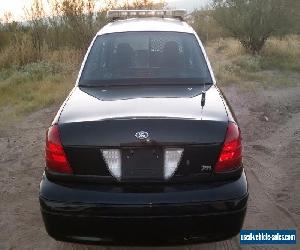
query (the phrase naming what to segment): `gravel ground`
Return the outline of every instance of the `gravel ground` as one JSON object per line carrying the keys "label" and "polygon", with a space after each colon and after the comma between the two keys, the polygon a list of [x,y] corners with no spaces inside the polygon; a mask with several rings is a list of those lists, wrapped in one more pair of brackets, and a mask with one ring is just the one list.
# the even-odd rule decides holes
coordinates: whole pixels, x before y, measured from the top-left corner
{"label": "gravel ground", "polygon": [[[300,84],[296,86],[283,88],[278,87],[266,90],[261,87],[254,89],[235,87],[222,88],[234,109],[242,130],[244,143],[244,161],[250,187],[250,197],[247,214],[244,226],[245,229],[299,229],[300,221],[300,116]],[[130,249],[132,248],[96,247],[57,242],[49,237],[45,231],[39,209],[38,198],[38,187],[43,170],[43,146],[46,129],[57,111],[58,107],[52,107],[32,114],[19,122],[0,128],[0,239],[0,249]],[[167,249],[241,249],[237,237],[227,241],[183,247],[170,247]],[[265,249],[265,246],[248,246],[247,249]],[[300,249],[299,243],[291,249]],[[285,246],[278,249],[284,249],[289,248]],[[277,249],[274,245],[271,249]]]}

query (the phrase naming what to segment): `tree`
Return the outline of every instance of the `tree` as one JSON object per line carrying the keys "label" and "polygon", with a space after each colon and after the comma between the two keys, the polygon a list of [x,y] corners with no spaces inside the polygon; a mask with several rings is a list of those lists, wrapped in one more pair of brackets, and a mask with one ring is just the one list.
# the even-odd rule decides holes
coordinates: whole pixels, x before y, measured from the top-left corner
{"label": "tree", "polygon": [[223,29],[221,28],[213,17],[214,10],[208,9],[202,9],[200,10],[194,10],[191,15],[190,21],[189,21],[203,42],[207,42],[207,41],[219,38],[224,35]]}
{"label": "tree", "polygon": [[45,18],[45,12],[42,0],[34,0],[31,5],[30,9],[24,9],[26,18],[29,22],[29,24],[31,28],[30,32],[32,40],[33,47],[37,50],[37,57],[41,57],[41,50],[43,45],[44,39],[45,34],[47,29],[47,25],[44,18]]}
{"label": "tree", "polygon": [[292,19],[290,18],[299,0],[213,0],[214,13],[214,17],[218,23],[234,37],[239,40],[243,47],[253,54],[259,54],[269,37],[275,35],[284,35],[290,32]]}
{"label": "tree", "polygon": [[2,21],[0,18],[0,50],[3,46],[4,48],[5,42],[5,34],[3,30],[3,26],[1,21]]}
{"label": "tree", "polygon": [[1,18],[0,19],[0,48],[3,48],[10,45],[10,44],[14,44],[19,37],[18,37],[21,32],[23,27],[22,28],[21,24],[15,21],[13,21],[12,13],[10,12],[5,12]]}
{"label": "tree", "polygon": [[95,5],[93,0],[88,0],[84,1],[80,0],[62,0],[60,3],[60,14],[62,18],[63,24],[65,24],[68,29],[70,36],[71,40],[76,48],[85,50],[88,46],[93,36],[96,31],[94,27],[95,13]]}

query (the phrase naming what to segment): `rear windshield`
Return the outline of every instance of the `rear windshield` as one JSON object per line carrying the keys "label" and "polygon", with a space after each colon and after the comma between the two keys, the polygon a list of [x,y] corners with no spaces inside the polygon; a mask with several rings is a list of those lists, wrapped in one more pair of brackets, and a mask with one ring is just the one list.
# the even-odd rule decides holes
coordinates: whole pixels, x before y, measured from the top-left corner
{"label": "rear windshield", "polygon": [[130,84],[135,83],[140,84],[163,83],[193,83],[206,84],[213,83],[205,59],[195,35],[186,33],[170,32],[124,32],[122,33],[115,33],[102,35],[97,37],[92,47],[84,67],[79,83],[81,86],[94,85],[105,85],[109,84],[116,85]]}

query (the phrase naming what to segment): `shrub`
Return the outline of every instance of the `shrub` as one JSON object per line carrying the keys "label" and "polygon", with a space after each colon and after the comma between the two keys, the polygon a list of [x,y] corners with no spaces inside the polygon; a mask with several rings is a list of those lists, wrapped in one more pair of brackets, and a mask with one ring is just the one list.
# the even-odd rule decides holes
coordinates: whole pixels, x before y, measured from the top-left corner
{"label": "shrub", "polygon": [[266,42],[271,36],[278,35],[282,36],[292,31],[292,24],[294,20],[293,16],[299,12],[299,0],[214,0],[213,6],[215,7],[214,16],[218,23],[229,32],[229,34],[238,39],[243,46],[250,52],[253,54],[259,54]]}
{"label": "shrub", "polygon": [[0,69],[3,68],[7,68],[13,66],[22,66],[31,63],[36,62],[40,60],[40,56],[37,50],[34,48],[30,38],[28,35],[24,35],[17,37],[10,45],[4,48],[0,51]]}
{"label": "shrub", "polygon": [[213,17],[213,10],[205,9],[201,10],[195,10],[192,14],[192,19],[191,24],[203,42],[204,40],[205,44],[207,41],[216,39],[221,37],[225,35],[223,30]]}

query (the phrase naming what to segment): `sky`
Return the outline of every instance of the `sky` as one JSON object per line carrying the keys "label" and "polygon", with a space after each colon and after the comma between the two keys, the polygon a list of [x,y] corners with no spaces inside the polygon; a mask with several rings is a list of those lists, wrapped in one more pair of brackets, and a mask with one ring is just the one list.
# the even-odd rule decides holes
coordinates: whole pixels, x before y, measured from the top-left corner
{"label": "sky", "polygon": [[14,20],[19,20],[22,18],[24,10],[23,12],[23,9],[25,5],[29,6],[31,2],[31,0],[0,0],[0,18],[2,18],[5,12],[11,12],[12,15]]}
{"label": "sky", "polygon": [[[28,8],[31,4],[32,0],[0,0],[0,19],[1,17],[2,19],[4,14],[10,12],[12,15],[12,19],[17,21],[24,20],[24,7]],[[191,10],[195,8],[198,8],[206,4],[208,0],[166,0],[166,1],[170,7],[179,8],[184,8],[190,11]],[[96,5],[100,6],[103,1],[99,0],[97,0],[98,4]],[[46,4],[50,0],[43,0]],[[120,2],[123,0],[119,0]]]}

